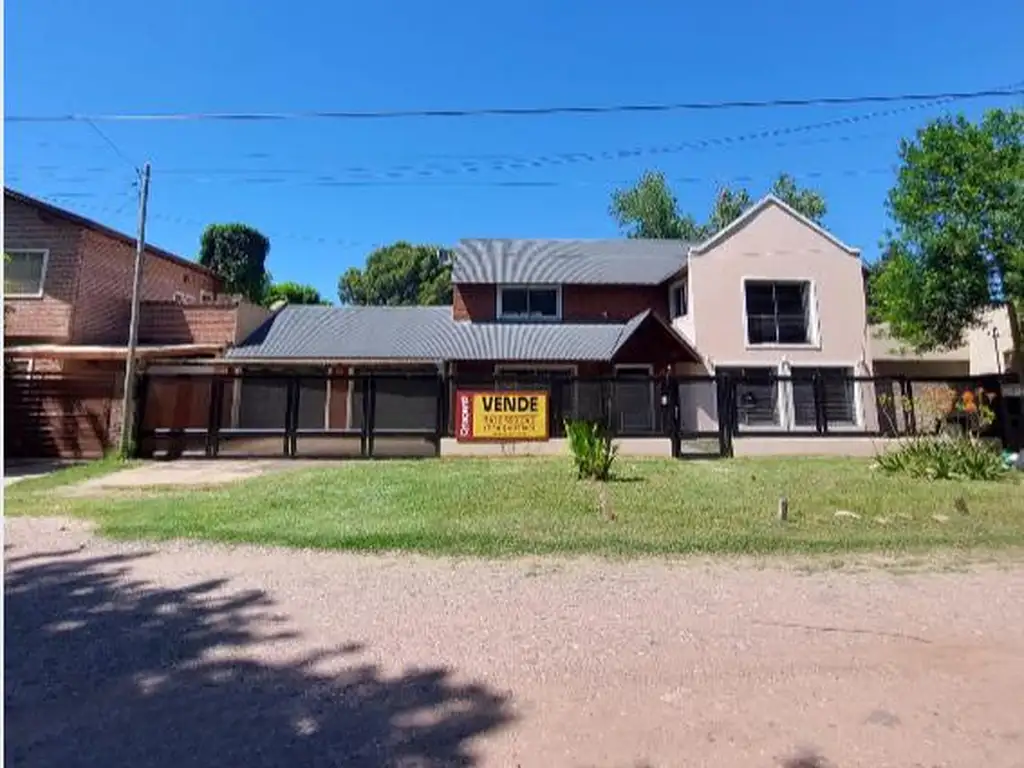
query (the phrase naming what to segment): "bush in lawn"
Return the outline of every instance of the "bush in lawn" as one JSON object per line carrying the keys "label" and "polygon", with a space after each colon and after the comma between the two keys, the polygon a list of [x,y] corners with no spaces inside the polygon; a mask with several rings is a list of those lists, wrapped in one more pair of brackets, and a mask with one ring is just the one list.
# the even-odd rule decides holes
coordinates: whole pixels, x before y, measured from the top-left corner
{"label": "bush in lawn", "polygon": [[912,409],[924,417],[923,422],[933,426],[934,434],[913,436],[900,440],[895,447],[875,457],[877,466],[887,472],[905,474],[918,478],[945,479],[997,480],[1008,470],[998,449],[982,440],[979,435],[994,421],[994,414],[989,404],[990,397],[981,389],[959,393],[948,387],[932,388],[924,398],[901,398],[901,406]]}
{"label": "bush in lawn", "polygon": [[565,428],[577,473],[577,477],[603,481],[609,479],[612,465],[616,457],[618,447],[613,444],[611,438],[599,422],[583,420],[574,420],[565,422]]}

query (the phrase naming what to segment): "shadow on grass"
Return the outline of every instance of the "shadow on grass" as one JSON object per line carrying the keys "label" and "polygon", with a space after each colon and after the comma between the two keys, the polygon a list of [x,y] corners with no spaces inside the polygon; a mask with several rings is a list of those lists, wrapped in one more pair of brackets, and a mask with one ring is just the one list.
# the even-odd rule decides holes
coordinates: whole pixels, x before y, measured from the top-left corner
{"label": "shadow on grass", "polygon": [[[454,685],[446,668],[431,668],[385,678],[376,667],[357,661],[363,646],[354,641],[291,663],[269,663],[252,658],[262,644],[295,636],[284,618],[272,614],[272,600],[259,591],[231,591],[223,578],[173,589],[131,579],[131,565],[145,554],[89,558],[79,551],[7,558],[5,642],[5,765],[20,766],[187,768],[191,766],[470,766],[476,763],[465,742],[511,721],[507,699],[479,685]],[[341,673],[317,671],[320,662],[341,663]]]}

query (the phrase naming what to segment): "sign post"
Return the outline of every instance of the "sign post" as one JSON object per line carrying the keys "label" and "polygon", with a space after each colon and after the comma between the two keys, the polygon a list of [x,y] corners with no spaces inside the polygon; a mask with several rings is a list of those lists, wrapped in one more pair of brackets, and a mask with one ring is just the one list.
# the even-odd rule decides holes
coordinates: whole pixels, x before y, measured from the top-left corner
{"label": "sign post", "polygon": [[549,438],[548,393],[543,391],[513,391],[503,392],[458,390],[456,397],[456,437],[459,442],[478,441],[544,441]]}

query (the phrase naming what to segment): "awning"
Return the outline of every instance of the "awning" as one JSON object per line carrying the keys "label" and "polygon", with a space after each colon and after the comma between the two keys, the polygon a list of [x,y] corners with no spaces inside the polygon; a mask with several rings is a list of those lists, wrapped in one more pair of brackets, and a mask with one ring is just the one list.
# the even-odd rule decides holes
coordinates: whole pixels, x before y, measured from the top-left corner
{"label": "awning", "polygon": [[[6,357],[18,359],[110,360],[125,360],[127,356],[127,346],[115,345],[78,345],[40,344],[9,347],[5,348],[4,353]],[[144,360],[189,357],[205,355],[216,355],[224,349],[222,344],[180,344],[178,345],[139,345],[136,349],[137,358]]]}

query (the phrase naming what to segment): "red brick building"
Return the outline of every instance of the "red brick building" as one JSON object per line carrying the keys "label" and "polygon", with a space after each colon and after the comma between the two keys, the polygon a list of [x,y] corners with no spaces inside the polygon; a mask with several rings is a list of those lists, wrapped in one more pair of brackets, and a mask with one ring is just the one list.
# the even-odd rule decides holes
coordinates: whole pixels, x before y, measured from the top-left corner
{"label": "red brick building", "polygon": [[[5,264],[4,363],[6,377],[5,428],[7,455],[98,455],[108,448],[118,433],[135,252],[135,238],[56,206],[5,188],[3,214]],[[154,246],[145,247],[139,339],[140,359],[156,360],[213,355],[248,334],[268,313],[220,294],[220,281],[211,271],[194,262]]]}

